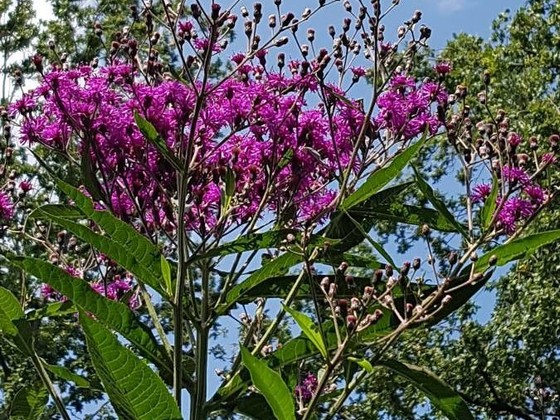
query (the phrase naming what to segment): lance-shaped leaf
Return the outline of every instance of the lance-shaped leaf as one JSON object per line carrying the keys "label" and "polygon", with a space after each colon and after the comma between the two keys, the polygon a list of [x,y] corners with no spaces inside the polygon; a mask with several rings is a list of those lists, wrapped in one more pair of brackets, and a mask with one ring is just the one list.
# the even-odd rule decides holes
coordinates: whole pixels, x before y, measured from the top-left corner
{"label": "lance-shaped leaf", "polygon": [[486,230],[489,228],[497,206],[497,201],[499,190],[499,184],[497,176],[493,174],[492,188],[490,194],[486,199],[483,207],[481,211],[481,220],[483,229]]}
{"label": "lance-shaped leaf", "polygon": [[13,320],[23,318],[24,314],[23,310],[19,302],[15,296],[7,289],[3,287],[0,287],[0,316],[4,316],[11,321]]}
{"label": "lance-shaped leaf", "polygon": [[289,313],[296,322],[302,331],[305,336],[312,342],[319,351],[325,360],[327,360],[328,355],[326,346],[316,324],[308,316],[289,307],[284,305],[282,305],[285,311]]}
{"label": "lance-shaped leaf", "polygon": [[9,416],[10,419],[19,419],[34,420],[39,418],[43,415],[49,399],[48,391],[42,383],[38,382],[32,386],[24,387],[17,392],[11,402]]}
{"label": "lance-shaped leaf", "polygon": [[250,373],[252,383],[265,398],[274,413],[277,420],[295,420],[295,410],[294,399],[290,391],[280,375],[280,374],[268,367],[266,363],[252,355],[246,348],[241,347],[241,355],[243,363]]}
{"label": "lance-shaped leaf", "polygon": [[268,248],[274,248],[279,247],[282,242],[286,240],[287,236],[291,234],[297,235],[298,231],[291,229],[285,229],[281,230],[273,230],[262,233],[248,234],[210,250],[204,254],[193,256],[192,261],[197,261],[214,257],[218,257],[250,251]]}
{"label": "lance-shaped leaf", "polygon": [[97,319],[108,327],[119,333],[137,347],[144,356],[161,369],[167,370],[171,373],[170,368],[151,331],[143,324],[138,321],[134,313],[125,304],[107,299],[93,290],[87,281],[72,276],[62,269],[43,260],[27,257],[8,256],[11,263],[19,267],[28,273],[51,286],[59,292],[67,297],[81,310],[95,315]]}
{"label": "lance-shaped leaf", "polygon": [[27,312],[25,316],[27,320],[36,320],[47,317],[51,318],[56,317],[60,317],[76,313],[77,309],[73,302],[69,300],[62,302],[56,302],[47,304],[39,308]]}
{"label": "lance-shaped leaf", "polygon": [[[363,242],[365,238],[364,233],[369,232],[377,220],[377,217],[369,212],[371,208],[376,206],[387,205],[394,201],[413,184],[411,181],[381,190],[373,195],[367,200],[349,210],[339,211],[333,214],[329,223],[319,234],[337,241],[337,242],[328,249],[329,255],[335,255],[344,253]],[[359,227],[355,226],[357,222]]]}
{"label": "lance-shaped leaf", "polygon": [[173,167],[177,171],[181,172],[184,171],[184,165],[179,158],[176,157],[169,149],[165,141],[158,133],[154,126],[137,112],[135,110],[134,117],[135,121],[139,129],[145,138],[150,142]]}
{"label": "lance-shaped leaf", "polygon": [[101,386],[93,387],[90,382],[81,376],[74,373],[69,369],[65,367],[56,365],[50,365],[43,361],[43,365],[48,371],[52,373],[57,377],[62,380],[74,383],[77,387],[84,388],[95,388],[101,390]]}
{"label": "lance-shaped leaf", "polygon": [[28,321],[23,319],[24,313],[19,302],[11,292],[7,289],[0,287],[0,332],[4,333],[10,338],[9,342],[16,348],[24,354],[30,356],[34,353],[33,346],[33,336],[31,327]]}
{"label": "lance-shaped leaf", "polygon": [[97,373],[101,380],[112,404],[119,417],[125,419],[164,419],[177,420],[181,419],[181,414],[174,400],[164,383],[146,363],[138,358],[134,353],[124,347],[115,336],[100,323],[81,312],[80,317],[80,322],[85,332],[88,350]]}
{"label": "lance-shaped leaf", "polygon": [[361,216],[366,217],[374,217],[380,220],[385,220],[410,225],[421,226],[427,223],[432,229],[443,232],[458,232],[457,227],[439,212],[433,209],[403,204],[396,201],[389,205],[375,205],[367,209],[362,210],[355,210],[352,212],[355,218]]}
{"label": "lance-shaped leaf", "polygon": [[379,169],[372,173],[364,183],[353,193],[342,202],[341,209],[348,210],[357,205],[366,201],[399,175],[425,143],[427,138],[427,132],[419,141],[408,147],[403,151],[394,157],[392,161],[386,166]]}
{"label": "lance-shaped leaf", "polygon": [[479,258],[475,264],[475,272],[484,272],[490,265],[490,260],[495,257],[495,265],[502,266],[507,264],[512,261],[524,258],[528,256],[541,247],[554,242],[560,239],[560,230],[553,230],[529,235],[499,246],[493,249]]}
{"label": "lance-shaped leaf", "polygon": [[225,305],[217,310],[220,314],[226,313],[231,307],[237,303],[238,299],[253,288],[257,286],[271,277],[280,275],[285,273],[288,269],[301,262],[301,257],[295,254],[287,252],[267,263],[229,291],[226,296],[226,305]]}
{"label": "lance-shaped leaf", "polygon": [[104,230],[104,234],[95,232],[87,226],[76,221],[74,216],[76,209],[68,206],[43,206],[34,211],[31,216],[47,219],[61,226],[106,255],[137,277],[137,279],[150,286],[163,296],[168,296],[161,264],[161,254],[157,247],[126,223],[116,218],[108,211],[102,211],[94,210],[91,201],[77,190],[65,184],[65,192],[79,193],[73,198],[84,215]]}
{"label": "lance-shaped leaf", "polygon": [[347,360],[353,362],[359,366],[363,369],[368,373],[372,373],[373,371],[373,367],[371,363],[367,360],[362,358],[358,358],[350,356],[351,357],[347,357]]}
{"label": "lance-shaped leaf", "polygon": [[378,363],[410,381],[411,384],[427,396],[431,403],[444,414],[449,420],[470,420],[474,418],[467,405],[457,393],[449,385],[439,378],[432,372],[422,367],[404,363],[391,359],[384,359]]}
{"label": "lance-shaped leaf", "polygon": [[[239,297],[237,303],[249,303],[260,297],[265,298],[282,298],[287,295],[298,277],[297,275],[288,275],[284,276],[277,276],[271,277],[252,288]],[[350,298],[356,295],[357,291],[361,291],[365,287],[371,285],[371,277],[361,277],[357,276],[352,278],[352,283],[343,282],[337,281],[336,275],[315,275],[313,281],[316,295],[322,295],[320,283],[324,277],[328,277],[331,282],[337,282],[338,286],[337,293],[337,298]],[[296,299],[308,299],[313,297],[310,287],[310,282],[304,282],[297,292]]]}
{"label": "lance-shaped leaf", "polygon": [[416,178],[416,182],[420,190],[423,194],[430,202],[434,207],[451,225],[455,226],[456,230],[461,233],[464,237],[468,237],[468,234],[464,226],[459,222],[456,219],[453,215],[449,210],[447,205],[440,199],[435,195],[434,191],[430,185],[423,179],[417,169],[413,165],[413,169]]}

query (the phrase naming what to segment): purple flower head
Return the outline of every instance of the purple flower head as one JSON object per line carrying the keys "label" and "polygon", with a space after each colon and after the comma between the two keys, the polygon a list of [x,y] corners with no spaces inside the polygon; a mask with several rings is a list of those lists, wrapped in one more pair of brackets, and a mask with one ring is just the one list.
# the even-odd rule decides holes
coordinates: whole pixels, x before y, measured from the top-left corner
{"label": "purple flower head", "polygon": [[516,167],[512,167],[508,165],[504,165],[502,169],[502,178],[506,180],[511,184],[518,184],[525,185],[530,182],[530,178],[527,173],[523,169]]}
{"label": "purple flower head", "polygon": [[531,217],[534,213],[534,207],[530,201],[516,197],[510,197],[503,205],[498,215],[498,221],[500,222],[506,233],[511,234],[515,232],[517,224],[520,221]]}
{"label": "purple flower head", "polygon": [[27,193],[28,192],[32,189],[32,185],[30,181],[25,180],[20,182],[19,187],[23,193]]}
{"label": "purple flower head", "polygon": [[0,192],[0,219],[6,221],[10,219],[14,216],[14,206],[12,201],[9,195],[3,192]]}
{"label": "purple flower head", "polygon": [[441,61],[436,64],[434,68],[437,74],[443,76],[447,75],[448,74],[452,71],[452,65],[450,62],[446,61]]}
{"label": "purple flower head", "polygon": [[510,132],[507,138],[508,143],[514,150],[521,142],[521,137],[518,133],[512,132]]}
{"label": "purple flower head", "polygon": [[531,203],[538,207],[546,201],[547,197],[546,191],[541,187],[537,185],[529,185],[523,189],[524,191],[531,201]]}
{"label": "purple flower head", "polygon": [[472,203],[477,203],[485,201],[486,198],[490,195],[492,187],[488,184],[481,184],[474,187],[473,190],[471,197]]}
{"label": "purple flower head", "polygon": [[304,379],[296,386],[295,391],[295,397],[305,403],[309,402],[312,399],[313,395],[317,388],[318,384],[317,376],[309,372]]}

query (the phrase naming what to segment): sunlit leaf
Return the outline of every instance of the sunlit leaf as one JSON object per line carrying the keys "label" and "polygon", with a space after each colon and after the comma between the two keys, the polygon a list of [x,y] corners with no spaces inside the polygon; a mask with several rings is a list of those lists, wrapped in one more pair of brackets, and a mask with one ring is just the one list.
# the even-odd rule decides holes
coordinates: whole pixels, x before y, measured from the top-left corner
{"label": "sunlit leaf", "polygon": [[485,231],[489,228],[497,206],[497,201],[499,190],[499,184],[497,176],[494,173],[493,178],[492,187],[490,195],[487,198],[481,211],[482,226]]}
{"label": "sunlit leaf", "polygon": [[161,265],[161,254],[158,248],[129,225],[113,216],[109,211],[94,210],[93,205],[89,199],[69,185],[62,185],[62,181],[58,181],[62,188],[69,195],[73,193],[73,198],[76,204],[87,218],[93,221],[104,230],[104,234],[98,233],[83,224],[73,220],[76,209],[68,206],[46,206],[40,207],[33,212],[31,216],[49,219],[70,231],[78,237],[103,253],[132,273],[139,279],[164,296],[168,296],[165,291],[165,283]]}
{"label": "sunlit leaf", "polygon": [[371,373],[373,372],[373,367],[371,363],[367,360],[362,358],[351,357],[347,357],[347,360],[351,361],[355,363],[359,366],[363,368],[366,372]]}
{"label": "sunlit leaf", "polygon": [[393,160],[386,166],[379,169],[372,173],[364,183],[353,193],[342,202],[341,209],[348,210],[357,205],[367,200],[399,175],[425,143],[427,138],[427,132],[419,141],[410,146],[393,158]]}
{"label": "sunlit leaf", "polygon": [[277,420],[296,420],[295,413],[294,397],[284,382],[279,374],[267,366],[266,362],[260,360],[254,356],[246,348],[241,347],[241,355],[244,365],[249,371],[251,378],[253,384],[265,398],[274,413]]}
{"label": "sunlit leaf", "polygon": [[167,387],[148,365],[132,352],[124,347],[113,333],[108,330],[101,324],[82,312],[80,316],[80,322],[85,332],[88,350],[97,373],[101,380],[108,395],[112,405],[120,418],[129,419],[163,419],[178,420],[182,418],[179,410]]}
{"label": "sunlit leaf", "polygon": [[511,242],[498,246],[482,256],[475,262],[475,272],[483,272],[488,268],[491,258],[496,257],[495,265],[499,266],[503,266],[513,261],[527,257],[532,253],[541,247],[552,243],[560,239],[560,230],[555,230],[533,234],[514,240]]}
{"label": "sunlit leaf", "polygon": [[97,319],[108,327],[118,332],[137,347],[141,353],[161,369],[170,369],[156,340],[151,331],[145,325],[138,321],[134,313],[125,304],[107,299],[94,291],[87,281],[72,276],[64,270],[40,259],[26,257],[8,256],[11,263],[19,267],[29,274],[50,285],[56,290],[70,299],[79,309],[95,315]]}
{"label": "sunlit leaf", "polygon": [[326,347],[322,337],[317,326],[311,318],[306,315],[291,308],[287,306],[283,305],[284,310],[289,313],[296,322],[304,334],[317,348],[325,360],[327,360],[328,355]]}

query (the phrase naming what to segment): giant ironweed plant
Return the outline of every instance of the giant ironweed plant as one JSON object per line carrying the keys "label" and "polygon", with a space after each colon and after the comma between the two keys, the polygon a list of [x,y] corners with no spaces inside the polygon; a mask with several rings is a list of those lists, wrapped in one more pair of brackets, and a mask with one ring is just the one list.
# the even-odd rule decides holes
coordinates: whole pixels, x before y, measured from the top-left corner
{"label": "giant ironweed plant", "polygon": [[[438,322],[469,300],[490,278],[494,269],[559,238],[559,231],[523,236],[524,229],[555,194],[549,175],[555,165],[555,149],[543,156],[518,153],[523,138],[513,131],[505,111],[493,112],[485,92],[481,94],[489,112],[486,116],[471,115],[464,103],[467,91],[462,85],[450,96],[443,86],[452,64],[436,62],[432,80],[420,81],[411,76],[417,53],[431,36],[418,11],[387,40],[383,20],[399,1],[383,8],[380,2],[321,2],[297,15],[283,9],[281,0],[268,18],[259,2],[248,8],[163,3],[145,6],[128,27],[104,40],[106,54],[94,63],[72,63],[69,57],[49,62],[38,54],[33,58],[41,83],[12,104],[3,115],[43,169],[54,174],[53,161],[80,172],[80,185],[56,177],[58,190],[49,203],[33,210],[24,224],[12,227],[14,188],[0,192],[0,216],[9,234],[33,236],[45,249],[47,258],[19,255],[6,244],[3,253],[9,263],[44,282],[45,317],[72,312],[85,334],[89,353],[112,407],[121,418],[182,418],[184,390],[188,394],[191,420],[235,413],[261,419],[334,418],[362,380],[375,369],[384,368],[401,375],[426,392],[432,403],[451,419],[473,418],[463,400],[446,384],[425,369],[383,356],[405,330]],[[2,289],[1,326],[4,336],[31,358],[62,418],[70,418],[52,380],[84,380],[65,368],[47,370],[32,343],[35,325],[13,295]],[[436,136],[446,134],[461,170],[462,210],[455,215],[410,161]],[[374,223],[384,219],[416,227],[426,246],[422,255],[398,262],[375,240]],[[212,334],[226,317],[238,321],[239,335],[227,339],[239,343],[216,389],[208,390]],[[341,7],[347,14],[340,28],[328,27],[329,48],[310,25],[316,13],[326,7]],[[437,237],[457,249],[440,262],[431,243]],[[227,49],[233,31],[248,42],[244,52]],[[172,42],[175,49],[167,63],[157,53],[162,42]],[[425,206],[402,199],[414,187],[422,193]],[[376,252],[367,258],[355,251],[365,240]],[[292,318],[301,333],[291,338],[287,320]],[[351,274],[364,268],[374,271],[370,278]],[[356,90],[368,96],[357,101],[352,95]],[[133,38],[141,27],[145,38]],[[239,10],[243,25],[236,29]],[[95,28],[103,38],[101,22]]]}

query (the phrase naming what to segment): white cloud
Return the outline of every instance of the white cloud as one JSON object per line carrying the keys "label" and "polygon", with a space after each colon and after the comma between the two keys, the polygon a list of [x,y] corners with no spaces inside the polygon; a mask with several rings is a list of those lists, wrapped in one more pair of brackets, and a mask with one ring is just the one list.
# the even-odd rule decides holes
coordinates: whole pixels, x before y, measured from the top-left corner
{"label": "white cloud", "polygon": [[440,11],[440,12],[447,13],[452,13],[457,12],[463,10],[466,6],[466,1],[464,0],[438,0],[438,2],[437,6]]}

